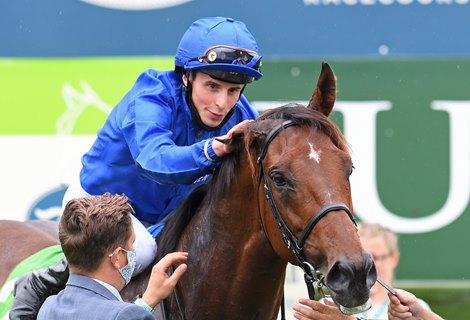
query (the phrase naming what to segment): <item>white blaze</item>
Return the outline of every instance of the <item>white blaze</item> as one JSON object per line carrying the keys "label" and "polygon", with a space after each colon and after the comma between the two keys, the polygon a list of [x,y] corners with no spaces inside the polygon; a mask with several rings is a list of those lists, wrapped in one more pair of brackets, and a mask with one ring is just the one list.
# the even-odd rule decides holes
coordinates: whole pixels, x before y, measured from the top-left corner
{"label": "white blaze", "polygon": [[310,143],[309,144],[310,149],[309,158],[314,160],[318,163],[320,163],[320,151],[315,150],[314,146]]}

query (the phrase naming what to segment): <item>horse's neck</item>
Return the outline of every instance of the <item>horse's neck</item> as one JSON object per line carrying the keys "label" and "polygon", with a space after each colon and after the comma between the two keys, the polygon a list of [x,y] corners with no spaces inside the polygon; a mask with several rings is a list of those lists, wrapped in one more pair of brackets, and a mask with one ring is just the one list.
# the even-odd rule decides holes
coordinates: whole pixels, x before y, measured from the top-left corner
{"label": "horse's neck", "polygon": [[[185,308],[192,319],[198,312],[212,312],[209,318],[224,318],[232,312],[238,313],[237,318],[256,318],[256,314],[263,313],[262,318],[269,319],[271,314],[275,314],[281,294],[285,276],[286,262],[281,260],[272,250],[261,226],[255,192],[239,201],[233,202],[219,201],[215,203],[203,203],[198,214],[193,218],[190,228],[186,230],[178,249],[189,251],[188,271],[181,281],[180,291],[183,296]],[[247,312],[241,316],[240,312]]]}
{"label": "horse's neck", "polygon": [[145,291],[147,287],[152,269],[153,265],[151,265],[141,273],[138,275],[133,277],[131,282],[121,290],[120,294],[124,301],[133,302],[137,296],[141,296]]}

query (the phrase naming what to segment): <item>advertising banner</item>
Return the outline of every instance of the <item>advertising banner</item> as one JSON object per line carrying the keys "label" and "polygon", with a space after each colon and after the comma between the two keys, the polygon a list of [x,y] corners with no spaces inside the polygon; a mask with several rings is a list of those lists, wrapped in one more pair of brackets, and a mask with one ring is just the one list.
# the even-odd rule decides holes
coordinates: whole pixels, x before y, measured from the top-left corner
{"label": "advertising banner", "polygon": [[470,43],[467,39],[470,25],[470,0],[263,0],[257,1],[239,0],[230,5],[223,1],[201,0],[90,0],[81,1],[45,0],[39,1],[17,0],[0,2],[0,56],[46,57],[83,56],[174,55],[181,36],[193,21],[202,17],[215,16],[227,16],[245,22],[258,41],[261,52],[265,57],[316,57],[320,58],[345,57],[372,58],[422,56],[470,56]]}

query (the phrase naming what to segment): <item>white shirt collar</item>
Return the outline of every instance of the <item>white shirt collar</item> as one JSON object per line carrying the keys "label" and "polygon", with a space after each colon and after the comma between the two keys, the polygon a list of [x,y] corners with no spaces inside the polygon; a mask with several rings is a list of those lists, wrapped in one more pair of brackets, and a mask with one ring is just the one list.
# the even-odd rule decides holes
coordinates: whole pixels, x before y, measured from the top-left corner
{"label": "white shirt collar", "polygon": [[107,283],[97,279],[93,278],[93,280],[97,281],[99,283],[109,290],[119,301],[123,301],[121,296],[120,295],[119,291],[113,286]]}

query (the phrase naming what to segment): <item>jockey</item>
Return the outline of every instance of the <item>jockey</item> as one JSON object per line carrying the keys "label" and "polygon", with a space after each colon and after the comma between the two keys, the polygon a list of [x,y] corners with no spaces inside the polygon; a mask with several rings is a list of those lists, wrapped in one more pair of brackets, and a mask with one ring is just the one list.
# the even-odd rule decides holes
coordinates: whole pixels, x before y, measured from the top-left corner
{"label": "jockey", "polygon": [[[156,253],[155,240],[146,228],[162,221],[194,188],[207,181],[223,156],[233,150],[215,138],[227,138],[236,130],[241,130],[248,120],[254,120],[258,115],[242,93],[246,85],[262,77],[260,70],[261,58],[256,41],[243,22],[224,17],[201,18],[192,24],[182,37],[175,55],[175,70],[168,71],[146,70],[140,75],[131,89],[115,107],[100,130],[92,147],[82,158],[82,169],[76,182],[71,184],[63,198],[63,207],[70,199],[107,193],[125,194],[130,200],[135,211],[133,222],[136,238],[135,242],[137,265],[135,274],[141,272],[154,260]],[[11,319],[33,319],[46,296],[57,292],[56,288],[63,288],[68,275],[67,264],[63,261],[60,265],[28,274],[17,282],[15,289],[15,302],[10,314]]]}

